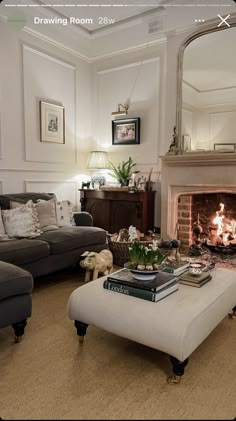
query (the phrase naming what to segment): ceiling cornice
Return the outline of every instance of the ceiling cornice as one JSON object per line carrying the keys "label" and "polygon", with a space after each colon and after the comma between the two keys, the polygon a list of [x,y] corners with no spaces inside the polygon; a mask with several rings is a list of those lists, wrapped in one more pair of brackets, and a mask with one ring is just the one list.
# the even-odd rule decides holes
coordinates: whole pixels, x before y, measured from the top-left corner
{"label": "ceiling cornice", "polygon": [[[29,27],[25,26],[20,30],[31,35],[43,41],[63,50],[64,51],[80,59],[84,60],[89,63],[93,63],[103,59],[106,59],[112,57],[139,50],[157,45],[160,45],[166,42],[166,36],[162,33],[159,38],[155,40],[121,49],[108,53],[101,55],[90,57],[75,50],[69,47],[68,46],[57,41],[51,37],[45,35]],[[8,17],[0,15],[0,20],[8,24]]]}

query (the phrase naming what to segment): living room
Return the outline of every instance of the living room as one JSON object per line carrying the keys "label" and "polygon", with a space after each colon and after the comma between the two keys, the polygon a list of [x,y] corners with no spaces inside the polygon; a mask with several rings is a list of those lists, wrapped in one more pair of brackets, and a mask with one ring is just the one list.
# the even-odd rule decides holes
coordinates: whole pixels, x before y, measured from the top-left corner
{"label": "living room", "polygon": [[[235,159],[235,65],[233,47],[235,40],[236,6],[233,0],[224,0],[224,5],[212,0],[198,1],[123,1],[65,2],[61,0],[51,5],[47,1],[25,0],[16,2],[5,0],[0,3],[1,88],[0,93],[0,195],[27,195],[54,194],[59,202],[68,201],[73,205],[73,212],[87,211],[83,198],[88,189],[81,187],[97,176],[105,180],[104,191],[117,185],[117,180],[111,176],[111,168],[88,167],[88,159],[93,151],[105,152],[107,160],[116,167],[131,158],[135,165],[133,184],[121,191],[131,193],[138,180],[151,180],[152,193],[140,187],[141,193],[152,195],[151,213],[146,226],[165,239],[179,239],[187,251],[193,242],[192,223],[197,216],[201,221],[210,196],[220,194],[228,204],[236,192]],[[231,351],[235,344],[234,321],[225,318],[191,356],[191,361],[179,386],[166,385],[165,377],[169,371],[169,360],[163,352],[91,326],[83,345],[79,345],[74,327],[66,312],[70,294],[83,283],[84,271],[73,266],[78,246],[81,254],[88,249],[98,251],[105,247],[105,226],[98,224],[95,214],[96,239],[90,249],[86,242],[91,232],[84,225],[77,228],[84,240],[83,246],[73,237],[76,249],[64,250],[64,261],[55,250],[51,260],[44,249],[45,264],[40,261],[37,266],[26,263],[23,267],[33,273],[32,315],[28,321],[21,344],[15,344],[11,325],[0,329],[1,363],[1,401],[0,418],[5,419],[176,419],[231,419],[235,417],[234,381],[235,357]],[[113,127],[121,119],[139,123],[139,137],[128,135],[125,142],[114,138]],[[124,211],[127,225],[118,228],[129,228],[139,207]],[[59,243],[53,243],[51,231],[42,235],[57,249]],[[208,199],[200,206],[194,205],[199,194]],[[185,222],[181,209],[181,196],[188,216]],[[233,209],[230,214],[233,221],[236,217]],[[219,205],[215,197],[215,212]],[[185,398],[194,395],[196,399]]]}

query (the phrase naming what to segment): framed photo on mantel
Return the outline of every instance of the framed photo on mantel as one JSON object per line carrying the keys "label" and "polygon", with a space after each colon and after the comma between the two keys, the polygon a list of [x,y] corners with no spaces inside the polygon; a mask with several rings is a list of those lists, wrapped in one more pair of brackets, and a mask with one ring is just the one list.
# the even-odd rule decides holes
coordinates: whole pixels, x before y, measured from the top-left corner
{"label": "framed photo on mantel", "polygon": [[112,123],[112,144],[115,145],[128,145],[139,144],[140,142],[140,117],[135,117],[137,118],[129,118],[113,120]]}
{"label": "framed photo on mantel", "polygon": [[40,142],[49,142],[63,144],[65,143],[65,111],[64,107],[51,103],[40,101]]}
{"label": "framed photo on mantel", "polygon": [[188,135],[183,135],[182,140],[182,150],[185,152],[190,152],[191,150],[191,137]]}
{"label": "framed photo on mantel", "polygon": [[236,152],[236,143],[215,143],[214,146],[214,151],[221,152]]}

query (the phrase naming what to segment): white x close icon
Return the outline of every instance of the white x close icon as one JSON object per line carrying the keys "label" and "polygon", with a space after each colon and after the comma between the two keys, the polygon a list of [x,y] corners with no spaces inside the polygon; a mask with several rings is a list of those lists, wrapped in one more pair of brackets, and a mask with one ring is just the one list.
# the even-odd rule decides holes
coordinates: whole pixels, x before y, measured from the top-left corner
{"label": "white x close icon", "polygon": [[219,28],[224,22],[229,28],[230,26],[230,25],[227,21],[227,19],[232,15],[229,14],[228,16],[224,18],[220,15],[217,16],[221,19],[221,21],[218,26]]}

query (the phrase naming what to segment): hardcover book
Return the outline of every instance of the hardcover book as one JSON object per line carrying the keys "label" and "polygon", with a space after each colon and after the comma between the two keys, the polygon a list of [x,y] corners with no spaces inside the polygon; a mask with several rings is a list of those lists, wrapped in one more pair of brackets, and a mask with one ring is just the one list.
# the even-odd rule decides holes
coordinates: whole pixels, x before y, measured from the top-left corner
{"label": "hardcover book", "polygon": [[187,285],[200,288],[202,286],[209,282],[212,278],[212,276],[210,275],[202,281],[200,282],[193,282],[184,280],[180,280],[179,283],[186,285]]}
{"label": "hardcover book", "polygon": [[210,276],[209,272],[203,272],[199,275],[192,275],[191,273],[187,272],[180,276],[179,281],[186,281],[194,283],[199,283],[203,281]]}
{"label": "hardcover book", "polygon": [[118,283],[110,281],[106,279],[103,284],[104,288],[112,291],[124,294],[147,300],[152,302],[156,302],[171,294],[177,290],[178,290],[178,286],[177,283],[173,284],[173,285],[168,287],[163,290],[159,291],[158,293],[147,290],[137,288],[127,285],[125,285]]}
{"label": "hardcover book", "polygon": [[173,273],[171,274],[179,275],[185,272],[188,268],[190,264],[188,261],[182,261],[178,262],[173,262],[163,263],[161,270],[164,272]]}
{"label": "hardcover book", "polygon": [[145,281],[141,281],[134,278],[131,272],[127,269],[122,269],[107,276],[107,280],[113,282],[131,286],[136,288],[141,289],[147,290],[152,292],[156,292],[162,289],[166,286],[177,282],[177,277],[173,274],[162,272],[158,272],[153,280]]}

